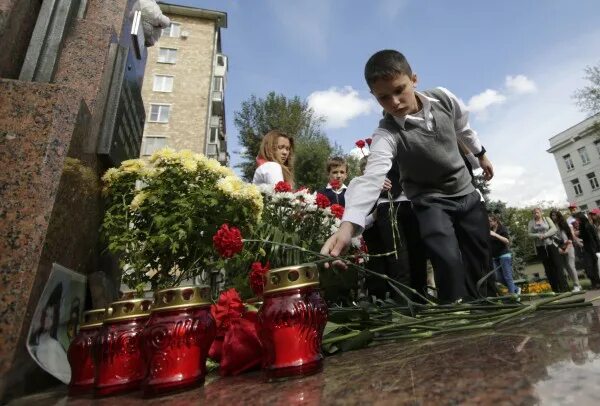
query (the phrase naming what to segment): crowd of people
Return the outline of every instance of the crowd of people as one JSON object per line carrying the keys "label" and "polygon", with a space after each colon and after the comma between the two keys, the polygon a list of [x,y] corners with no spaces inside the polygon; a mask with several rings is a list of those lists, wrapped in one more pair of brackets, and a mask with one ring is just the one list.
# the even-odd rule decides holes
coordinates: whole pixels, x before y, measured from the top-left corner
{"label": "crowd of people", "polygon": [[569,288],[567,277],[571,279],[573,286],[573,291],[581,291],[581,286],[576,267],[576,262],[581,262],[585,271],[585,275],[589,278],[592,289],[600,288],[599,262],[600,248],[600,209],[593,209],[587,215],[579,211],[576,204],[571,203],[568,208],[570,212],[569,217],[565,219],[561,212],[555,209],[551,210],[549,217],[543,217],[541,208],[534,208],[533,217],[528,226],[529,236],[535,240],[536,254],[543,264],[544,270],[550,284],[554,292],[566,292]]}
{"label": "crowd of people", "polygon": [[[373,135],[368,157],[361,161],[362,174],[345,185],[348,173],[348,164],[342,157],[332,157],[327,164],[328,184],[320,191],[332,202],[345,207],[342,222],[337,232],[324,243],[321,254],[339,256],[348,248],[352,237],[362,234],[370,253],[394,253],[372,258],[367,264],[372,270],[402,282],[421,293],[428,292],[427,260],[432,265],[438,301],[450,303],[466,299],[497,294],[494,278],[486,278],[491,274],[513,294],[520,294],[520,289],[514,284],[509,232],[497,215],[486,211],[482,196],[474,186],[472,169],[481,168],[485,181],[494,176],[494,169],[476,133],[469,125],[467,109],[459,99],[444,87],[420,92],[416,90],[417,78],[405,57],[398,51],[384,50],[374,54],[365,65],[365,79],[374,97],[383,109],[384,115]],[[554,209],[547,218],[537,207],[528,226],[529,235],[534,241],[537,256],[543,264],[547,278],[554,291],[563,292],[569,289],[566,274],[572,279],[574,291],[581,289],[575,266],[576,253],[580,252],[593,287],[600,287],[596,253],[600,252],[600,241],[596,232],[600,219],[600,210],[591,212],[590,219],[572,207],[572,215],[567,219]],[[265,135],[260,146],[253,183],[274,185],[280,181],[293,182],[294,138],[280,131],[273,130]],[[381,298],[390,294],[390,288],[379,278],[366,281],[369,294]]]}

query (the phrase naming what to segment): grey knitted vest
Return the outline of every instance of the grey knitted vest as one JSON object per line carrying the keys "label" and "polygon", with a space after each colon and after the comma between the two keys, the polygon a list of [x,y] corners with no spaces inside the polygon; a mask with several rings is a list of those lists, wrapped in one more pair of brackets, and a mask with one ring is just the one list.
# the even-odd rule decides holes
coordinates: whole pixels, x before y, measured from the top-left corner
{"label": "grey knitted vest", "polygon": [[441,103],[431,102],[431,109],[433,116],[433,131],[426,130],[407,122],[403,130],[389,113],[379,122],[379,128],[387,131],[398,140],[396,158],[400,174],[400,180],[405,193],[410,200],[417,203],[424,197],[431,196],[449,197],[464,196],[475,190],[471,182],[471,177],[460,154],[454,124],[453,105],[448,95],[439,89],[422,92],[427,96],[437,99]]}

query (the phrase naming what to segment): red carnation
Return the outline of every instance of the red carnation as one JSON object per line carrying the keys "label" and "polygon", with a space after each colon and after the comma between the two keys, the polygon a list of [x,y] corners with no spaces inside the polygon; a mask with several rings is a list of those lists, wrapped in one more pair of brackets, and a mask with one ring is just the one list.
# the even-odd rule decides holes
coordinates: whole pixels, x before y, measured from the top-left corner
{"label": "red carnation", "polygon": [[217,336],[213,342],[209,352],[209,357],[221,363],[219,372],[221,376],[236,375],[261,366],[263,353],[261,343],[258,337],[258,320],[255,312],[246,312],[238,292],[234,289],[229,289],[221,294],[216,305],[211,306],[211,313],[215,319],[217,327]]}
{"label": "red carnation", "polygon": [[368,247],[366,243],[366,242],[362,236],[360,238],[360,252],[365,253],[363,254],[368,254]]}
{"label": "red carnation", "polygon": [[222,345],[222,352],[220,362],[219,374],[222,376],[234,376],[250,370],[260,368],[263,362],[263,348],[258,334],[259,326],[256,312],[246,312],[242,317],[234,320],[224,337]]}
{"label": "red carnation", "polygon": [[290,184],[284,181],[281,181],[277,183],[274,188],[275,192],[291,192],[292,190],[292,188]]}
{"label": "red carnation", "polygon": [[264,266],[260,262],[256,261],[251,266],[251,271],[249,277],[250,286],[255,295],[261,296],[263,292],[265,281],[264,277],[270,269],[270,265],[268,261]]}
{"label": "red carnation", "polygon": [[365,141],[368,146],[370,146],[372,142],[372,138],[366,138]]}
{"label": "red carnation", "polygon": [[341,182],[339,180],[335,179],[329,182],[332,189],[337,190],[341,187]]}
{"label": "red carnation", "polygon": [[343,215],[344,211],[344,207],[338,204],[334,204],[330,207],[332,214],[333,214],[339,219],[341,219]]}
{"label": "red carnation", "polygon": [[329,207],[331,204],[330,200],[324,194],[318,193],[317,192],[316,199],[316,204],[318,207],[323,209]]}
{"label": "red carnation", "polygon": [[359,148],[361,149],[365,147],[366,144],[364,140],[360,140],[356,141],[355,145]]}
{"label": "red carnation", "polygon": [[235,227],[231,227],[227,224],[223,224],[213,237],[213,244],[218,253],[224,258],[229,258],[240,252],[243,248],[242,236],[240,230]]}

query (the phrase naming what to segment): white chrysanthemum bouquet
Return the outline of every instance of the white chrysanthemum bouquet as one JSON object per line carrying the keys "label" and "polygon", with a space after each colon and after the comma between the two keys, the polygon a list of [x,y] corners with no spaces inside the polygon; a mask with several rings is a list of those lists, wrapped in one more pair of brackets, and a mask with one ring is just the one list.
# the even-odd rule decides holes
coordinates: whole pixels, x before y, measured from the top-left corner
{"label": "white chrysanthemum bouquet", "polygon": [[263,197],[256,187],[237,178],[231,169],[223,166],[219,162],[188,150],[175,151],[166,147],[152,155],[148,162],[139,159],[124,161],[119,168],[110,168],[103,177],[104,185],[103,193],[108,201],[102,227],[110,251],[118,255],[121,264],[124,269],[123,282],[133,289],[140,290],[148,283],[155,289],[177,286],[181,281],[198,275],[219,258],[213,247],[212,237],[222,224],[234,224],[249,235],[260,219],[263,208]]}

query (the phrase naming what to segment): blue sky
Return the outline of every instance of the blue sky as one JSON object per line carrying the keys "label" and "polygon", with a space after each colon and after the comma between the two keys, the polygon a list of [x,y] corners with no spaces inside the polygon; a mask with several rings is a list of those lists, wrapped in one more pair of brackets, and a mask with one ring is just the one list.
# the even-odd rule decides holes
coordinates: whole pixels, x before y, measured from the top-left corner
{"label": "blue sky", "polygon": [[[597,0],[506,0],[502,1],[386,0],[169,0],[173,3],[228,12],[228,28],[222,31],[223,52],[229,56],[230,63],[226,93],[227,125],[230,151],[239,150],[232,114],[253,94],[261,98],[272,90],[290,97],[297,95],[308,100],[317,112],[328,120],[324,130],[330,139],[350,152],[356,139],[369,137],[378,122],[379,110],[369,93],[362,76],[364,64],[370,55],[380,49],[391,48],[399,50],[406,55],[419,79],[418,89],[440,86],[447,87],[471,108],[471,125],[478,133],[496,169],[496,177],[491,181],[492,198],[503,200],[514,206],[523,206],[545,200],[566,203],[566,196],[553,156],[546,152],[548,138],[586,118],[573,103],[570,94],[586,82],[582,79],[584,66],[600,63],[600,5]],[[238,156],[232,152],[232,164],[239,162]]]}

